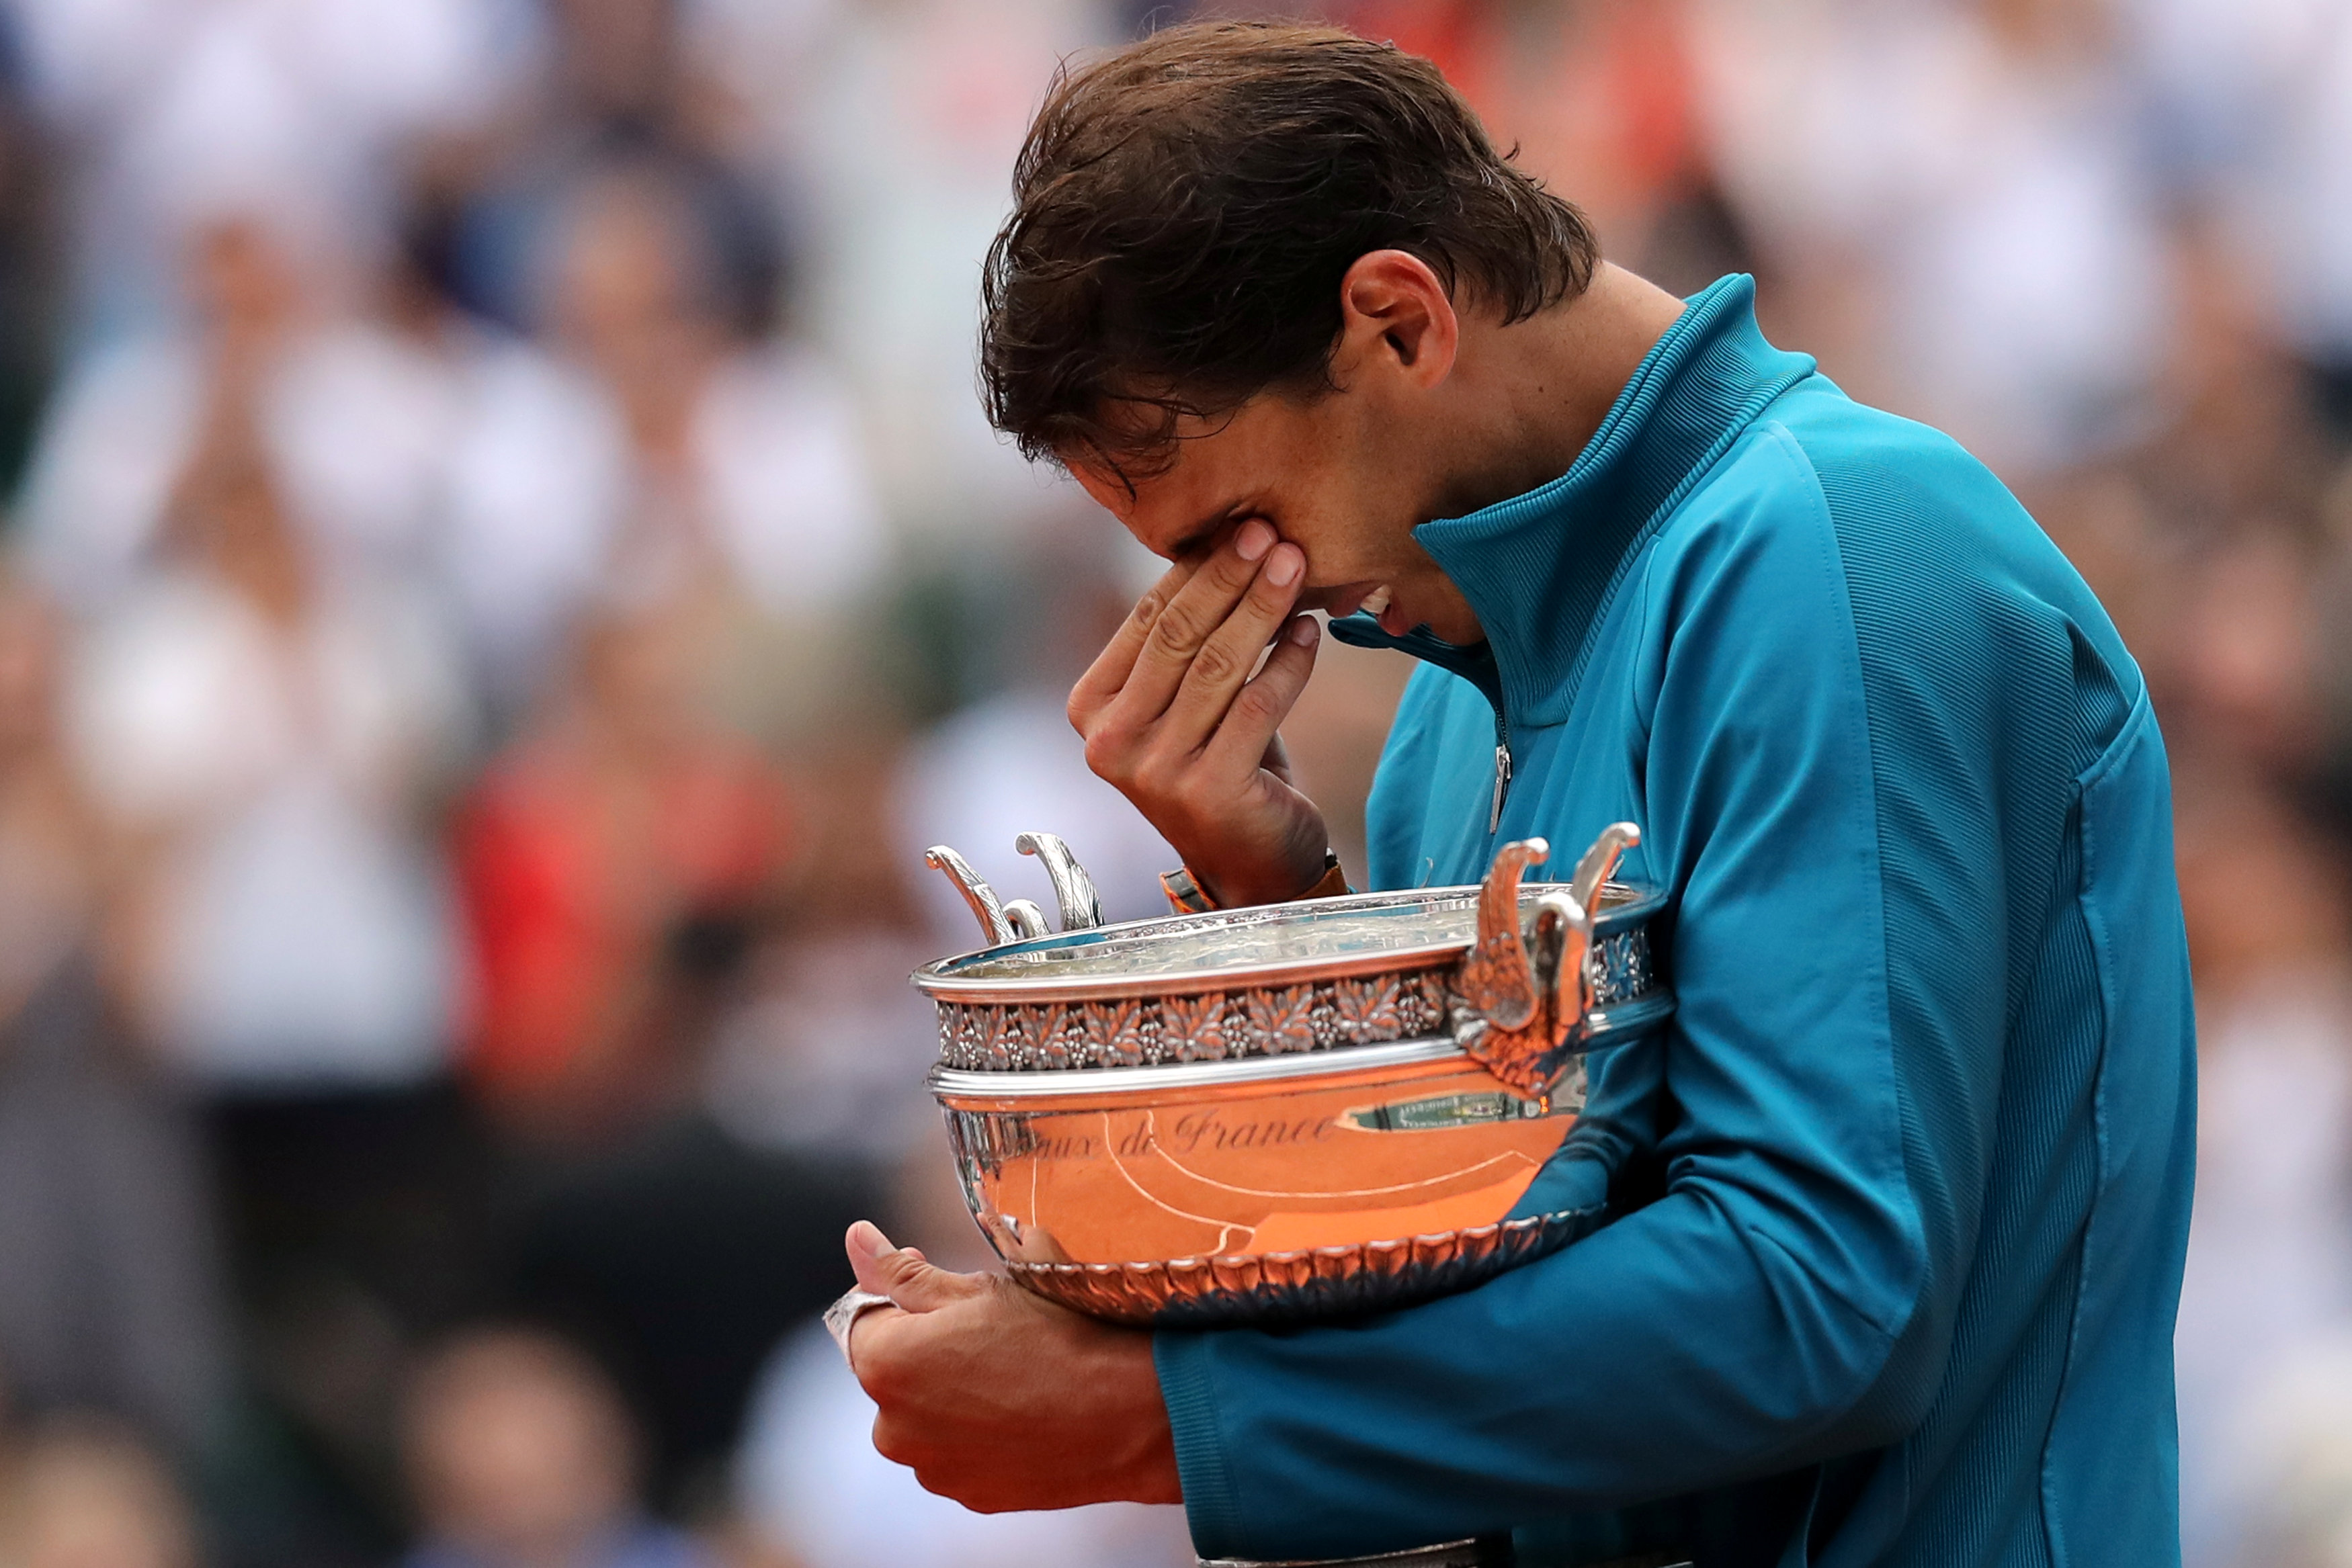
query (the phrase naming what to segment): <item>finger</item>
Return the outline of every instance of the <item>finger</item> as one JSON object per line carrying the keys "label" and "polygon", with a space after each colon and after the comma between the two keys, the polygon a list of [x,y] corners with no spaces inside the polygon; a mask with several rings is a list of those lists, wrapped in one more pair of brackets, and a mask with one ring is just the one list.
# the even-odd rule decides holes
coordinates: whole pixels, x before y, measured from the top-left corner
{"label": "finger", "polygon": [[1276,732],[1297,702],[1314,669],[1321,632],[1313,616],[1300,615],[1292,620],[1261,670],[1241,690],[1206,748],[1206,759],[1213,769],[1239,773],[1255,770],[1269,755],[1278,756]]}
{"label": "finger", "polygon": [[1178,561],[1140,597],[1127,619],[1071,691],[1068,713],[1076,725],[1117,695],[1125,683],[1151,629],[1173,597],[1197,572],[1205,558],[1189,557]]}
{"label": "finger", "polygon": [[1242,526],[1229,541],[1210,555],[1187,583],[1176,591],[1151,627],[1116,699],[1126,723],[1139,726],[1154,722],[1164,713],[1194,661],[1213,634],[1223,625],[1254,584],[1279,541],[1271,526],[1255,517]]}
{"label": "finger", "polygon": [[861,1288],[887,1297],[903,1311],[919,1313],[932,1311],[986,1289],[985,1275],[954,1273],[930,1264],[917,1249],[896,1249],[876,1225],[862,1220],[849,1228],[845,1247]]}
{"label": "finger", "polygon": [[879,1260],[898,1250],[879,1228],[869,1221],[860,1220],[849,1227],[845,1238],[845,1249],[860,1288],[876,1293],[887,1294]]}
{"label": "finger", "polygon": [[1303,585],[1307,559],[1296,544],[1275,545],[1241,601],[1194,657],[1164,716],[1160,737],[1167,744],[1190,749],[1204,746],[1221,724],[1269,644],[1281,634]]}

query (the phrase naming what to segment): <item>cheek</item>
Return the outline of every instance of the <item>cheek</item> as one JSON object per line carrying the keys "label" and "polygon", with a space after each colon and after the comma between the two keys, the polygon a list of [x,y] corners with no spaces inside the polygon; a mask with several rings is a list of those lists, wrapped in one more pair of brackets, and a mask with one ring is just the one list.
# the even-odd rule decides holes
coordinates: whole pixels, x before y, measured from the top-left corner
{"label": "cheek", "polygon": [[1301,508],[1296,528],[1289,535],[1308,556],[1308,582],[1321,587],[1351,584],[1391,575],[1396,564],[1384,543],[1402,526],[1391,514],[1394,503],[1359,473],[1341,470],[1329,474]]}
{"label": "cheek", "polygon": [[1284,529],[1285,537],[1304,550],[1307,561],[1307,586],[1311,587],[1338,587],[1363,580],[1375,570],[1376,563],[1369,558],[1362,540],[1352,528],[1339,520],[1348,515],[1343,510],[1328,511],[1301,516],[1296,524]]}
{"label": "cheek", "polygon": [[1309,580],[1327,586],[1391,578],[1417,554],[1407,543],[1412,527],[1423,519],[1411,516],[1397,476],[1382,453],[1367,447],[1357,422],[1336,422],[1318,446],[1311,492],[1303,498],[1297,539],[1309,557]]}

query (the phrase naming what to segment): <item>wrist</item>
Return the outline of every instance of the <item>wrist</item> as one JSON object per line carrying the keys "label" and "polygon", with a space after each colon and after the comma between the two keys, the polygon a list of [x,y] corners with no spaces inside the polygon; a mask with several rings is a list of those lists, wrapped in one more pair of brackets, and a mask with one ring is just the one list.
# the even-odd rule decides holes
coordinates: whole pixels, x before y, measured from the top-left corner
{"label": "wrist", "polygon": [[1161,875],[1161,886],[1176,913],[1193,913],[1259,904],[1293,902],[1311,898],[1343,895],[1350,891],[1336,852],[1326,848],[1322,861],[1308,880],[1292,891],[1271,897],[1244,896],[1238,898],[1224,897],[1222,889],[1212,885],[1188,864]]}
{"label": "wrist", "polygon": [[1116,1492],[1122,1500],[1148,1503],[1181,1503],[1182,1498],[1175,1440],[1159,1376],[1152,1334],[1118,1329],[1117,1341],[1104,1347],[1110,1353],[1097,1363],[1097,1386],[1111,1395],[1115,1406],[1104,1435],[1118,1456]]}

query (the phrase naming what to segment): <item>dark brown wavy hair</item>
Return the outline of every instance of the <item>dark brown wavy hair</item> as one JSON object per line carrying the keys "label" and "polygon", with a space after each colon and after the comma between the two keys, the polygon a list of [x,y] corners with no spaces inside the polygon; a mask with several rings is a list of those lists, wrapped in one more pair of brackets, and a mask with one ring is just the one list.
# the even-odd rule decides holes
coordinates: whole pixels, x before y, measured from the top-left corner
{"label": "dark brown wavy hair", "polygon": [[983,271],[980,377],[989,417],[1030,457],[1101,465],[1124,477],[1150,472],[1170,457],[1180,416],[1214,417],[1272,388],[1312,395],[1329,388],[1328,364],[1341,326],[1339,282],[1364,253],[1391,247],[1421,257],[1461,304],[1467,295],[1511,323],[1583,291],[1596,264],[1596,244],[1582,214],[1495,150],[1474,111],[1430,61],[1333,28],[1206,22],[1174,27],[1055,78],[1014,169],[1013,210],[992,246]]}

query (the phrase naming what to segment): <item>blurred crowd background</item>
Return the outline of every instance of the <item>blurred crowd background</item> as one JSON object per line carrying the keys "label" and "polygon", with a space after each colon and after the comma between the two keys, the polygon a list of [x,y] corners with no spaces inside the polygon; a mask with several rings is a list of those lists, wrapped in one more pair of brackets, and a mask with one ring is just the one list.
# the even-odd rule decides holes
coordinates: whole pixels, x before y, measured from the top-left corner
{"label": "blurred crowd background", "polygon": [[[837,1239],[862,1214],[952,1263],[979,1260],[920,1082],[932,1036],[905,971],[973,937],[919,850],[950,841],[1003,889],[1051,902],[1015,831],[1057,831],[1090,866],[1115,916],[1151,913],[1171,853],[1083,765],[1061,698],[1152,570],[1104,517],[992,437],[971,390],[977,274],[1026,119],[1059,59],[1190,12],[1108,0],[0,0],[0,1563],[11,1568],[1141,1567],[1188,1561],[1173,1510],[973,1519],[870,1454],[867,1406],[812,1317],[847,1281]],[[1366,0],[1299,9],[1436,57],[1524,162],[1590,211],[1612,256],[1683,291],[1751,270],[1768,330],[1866,399],[1948,426],[1994,464],[2094,582],[2145,667],[2172,747],[2203,1035],[2201,1172],[2179,1354],[2190,1568],[2352,1565],[2352,5],[2344,0]],[[1360,873],[1360,803],[1406,662],[1331,644],[1287,738]]]}

